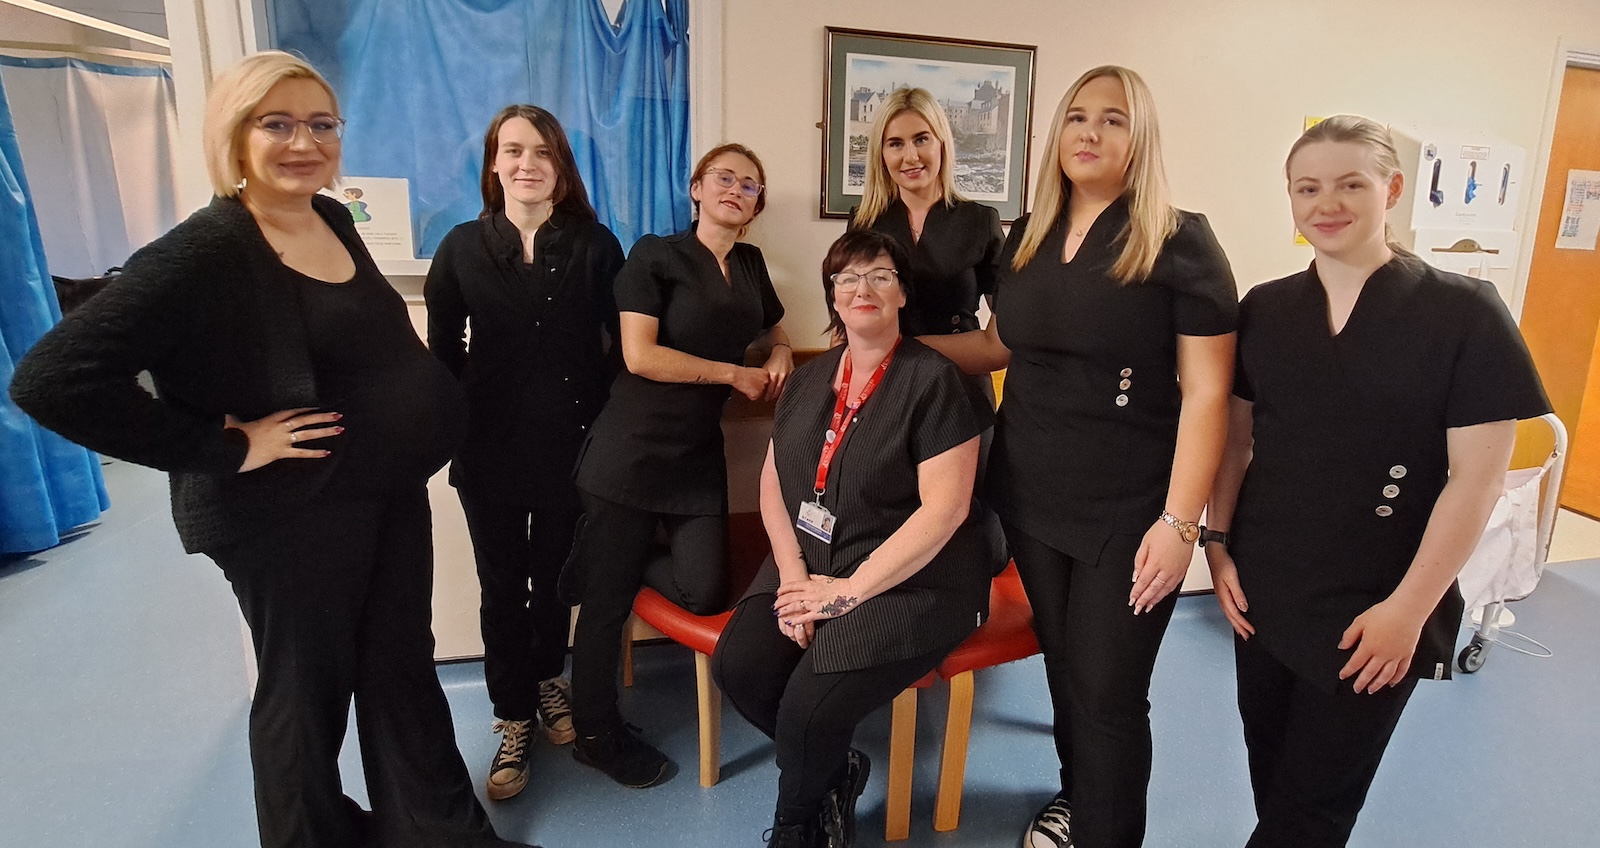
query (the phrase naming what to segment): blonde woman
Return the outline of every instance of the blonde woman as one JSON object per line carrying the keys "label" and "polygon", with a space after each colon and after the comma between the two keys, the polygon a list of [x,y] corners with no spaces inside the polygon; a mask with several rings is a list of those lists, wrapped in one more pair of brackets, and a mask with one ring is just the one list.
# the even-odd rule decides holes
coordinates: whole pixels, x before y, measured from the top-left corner
{"label": "blonde woman", "polygon": [[1061,765],[1061,790],[1031,822],[1022,844],[1036,848],[1123,848],[1142,844],[1151,761],[1148,690],[1156,655],[1191,558],[1198,525],[1224,445],[1237,313],[1237,291],[1226,259],[1204,218],[1170,206],[1152,97],[1140,76],[1124,68],[1106,65],[1083,74],[1062,98],[1050,130],[1033,213],[1014,224],[1002,258],[1005,270],[995,297],[995,316],[984,333],[926,339],[971,373],[1010,365],[986,489],[986,500],[998,512],[1033,609],[1054,708],[1054,734]]}
{"label": "blonde woman", "polygon": [[[247,58],[212,82],[203,132],[214,201],[131,258],[119,280],[41,340],[16,371],[11,393],[19,405],[46,426],[94,450],[170,472],[175,523],[186,551],[210,555],[231,584],[250,628],[260,675],[249,720],[260,842],[267,848],[381,844],[412,847],[513,845],[495,838],[455,746],[450,711],[433,666],[431,517],[426,483],[454,452],[465,412],[461,389],[416,337],[402,300],[372,263],[343,204],[317,193],[338,176],[343,122],[329,84],[303,60],[271,50]],[[338,761],[352,697],[371,814],[343,794]],[[160,398],[143,391],[136,376],[148,369]]]}
{"label": "blonde woman", "polygon": [[1385,217],[1400,197],[1404,179],[1387,129],[1368,119],[1341,114],[1306,131],[1290,150],[1285,169],[1294,222],[1315,250],[1314,263],[1301,273],[1253,288],[1241,306],[1238,366],[1228,447],[1209,508],[1208,522],[1231,532],[1205,549],[1222,609],[1234,630],[1238,693],[1258,820],[1249,848],[1335,848],[1346,844],[1388,742],[1418,679],[1448,678],[1465,602],[1453,583],[1501,494],[1519,420],[1550,411],[1538,375],[1514,322],[1490,283],[1439,271],[1387,242]]}

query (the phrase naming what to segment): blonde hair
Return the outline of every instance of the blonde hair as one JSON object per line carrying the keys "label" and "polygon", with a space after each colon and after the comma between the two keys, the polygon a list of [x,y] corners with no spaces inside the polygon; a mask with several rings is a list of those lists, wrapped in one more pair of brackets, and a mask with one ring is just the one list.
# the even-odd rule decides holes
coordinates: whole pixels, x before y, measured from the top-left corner
{"label": "blonde hair", "polygon": [[865,228],[871,226],[899,196],[899,189],[883,161],[882,142],[888,123],[902,113],[913,112],[926,121],[941,145],[940,181],[943,201],[948,207],[964,199],[955,188],[954,167],[956,154],[953,135],[946,113],[929,92],[921,88],[897,88],[887,97],[877,114],[869,134],[863,198],[855,217],[855,226]]}
{"label": "blonde hair", "polygon": [[202,133],[207,171],[215,195],[226,197],[235,197],[244,178],[240,163],[244,133],[253,112],[274,86],[286,79],[313,79],[327,92],[336,116],[338,112],[337,98],[327,80],[304,60],[282,51],[269,50],[252,54],[219,75],[212,81],[207,101]]}
{"label": "blonde hair", "polygon": [[1071,188],[1059,164],[1059,147],[1068,110],[1081,89],[1089,82],[1106,76],[1120,80],[1129,105],[1130,159],[1124,181],[1123,197],[1128,199],[1129,223],[1117,238],[1123,242],[1122,251],[1111,267],[1111,276],[1123,284],[1141,282],[1149,276],[1165,242],[1178,228],[1178,216],[1169,199],[1170,195],[1162,161],[1160,135],[1152,95],[1140,76],[1134,70],[1108,64],[1088,70],[1073,83],[1057,106],[1045,149],[1054,162],[1041,168],[1035,187],[1034,209],[1012,262],[1012,270],[1020,270],[1030,262],[1065,209]]}
{"label": "blonde hair", "polygon": [[[1397,174],[1403,175],[1404,171],[1388,128],[1372,119],[1357,115],[1341,114],[1326,118],[1309,128],[1295,141],[1285,159],[1284,170],[1286,180],[1291,179],[1289,169],[1294,157],[1306,146],[1317,143],[1346,143],[1359,145],[1370,153],[1383,187]],[[1408,256],[1414,255],[1397,241],[1389,224],[1385,222],[1384,235],[1387,246],[1394,252]]]}

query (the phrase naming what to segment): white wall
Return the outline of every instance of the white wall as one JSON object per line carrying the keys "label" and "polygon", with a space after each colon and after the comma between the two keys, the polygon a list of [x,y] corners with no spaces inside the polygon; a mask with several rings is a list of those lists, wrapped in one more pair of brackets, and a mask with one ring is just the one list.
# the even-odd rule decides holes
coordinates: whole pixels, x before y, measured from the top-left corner
{"label": "white wall", "polygon": [[[1028,0],[922,0],[915,4],[837,0],[740,0],[725,3],[723,117],[727,138],[751,145],[768,166],[769,204],[750,237],[762,247],[790,316],[786,321],[798,346],[821,346],[825,318],[816,271],[827,246],[843,229],[843,220],[821,220],[817,214],[821,143],[824,25],[1038,44],[1031,177],[1036,171],[1056,101],[1080,72],[1100,63],[1124,64],[1140,72],[1154,90],[1164,135],[1167,167],[1178,205],[1207,213],[1232,262],[1242,288],[1298,270],[1310,260],[1309,248],[1295,246],[1280,166],[1306,115],[1358,112],[1393,124],[1486,132],[1519,144],[1537,157],[1558,41],[1562,36],[1600,45],[1600,3],[1593,0],[1459,0],[1445,5],[1391,0],[1236,0],[1198,4],[1189,0],[1128,0],[1115,4]],[[1537,211],[1536,195],[1523,201],[1526,231]]]}

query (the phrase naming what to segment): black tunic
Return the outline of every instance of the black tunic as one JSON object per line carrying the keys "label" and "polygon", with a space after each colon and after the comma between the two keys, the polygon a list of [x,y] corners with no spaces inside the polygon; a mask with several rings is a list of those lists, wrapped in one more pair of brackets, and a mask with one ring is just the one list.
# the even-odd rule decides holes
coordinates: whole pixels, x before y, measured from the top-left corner
{"label": "black tunic", "polygon": [[[906,249],[911,265],[901,273],[912,280],[915,296],[902,327],[910,335],[946,334],[979,329],[977,314],[980,298],[993,295],[1004,237],[996,209],[973,201],[961,201],[949,206],[941,202],[928,209],[921,238],[913,239],[907,206],[897,199],[869,226],[871,230],[892,237]],[[852,210],[850,227],[856,227],[856,210]]]}
{"label": "black tunic", "polygon": [[[848,577],[921,506],[917,465],[973,438],[992,423],[987,408],[976,413],[967,401],[958,370],[947,359],[912,339],[906,339],[837,451],[822,504],[838,517],[831,545],[797,530],[797,536],[809,573]],[[935,645],[957,643],[986,618],[990,579],[1000,557],[975,510],[940,552],[918,572],[839,618],[818,622],[812,646],[816,670],[824,673],[856,669],[917,656]],[[774,461],[788,514],[793,522],[803,501],[812,500],[818,462],[837,396],[832,383],[845,349],[841,345],[794,371],[778,404],[773,433]],[[775,593],[780,578],[774,561],[769,555],[746,596]]]}
{"label": "black tunic", "polygon": [[[576,481],[580,489],[607,500],[644,510],[679,515],[709,515],[726,513],[727,487],[721,416],[730,386],[655,382],[623,370],[612,387],[610,398],[595,423],[578,462]],[[617,309],[652,316],[659,320],[657,343],[704,359],[742,365],[746,348],[784,315],[759,248],[738,242],[727,256],[728,276],[725,280],[714,255],[689,230],[668,237],[646,236],[637,243],[615,282]]]}
{"label": "black tunic", "polygon": [[[1001,339],[1012,352],[987,482],[987,500],[1004,520],[1068,556],[1094,564],[1107,554],[1130,559],[1139,539],[1162,512],[1173,464],[1181,399],[1176,374],[1177,335],[1210,336],[1233,332],[1237,318],[1237,292],[1228,262],[1203,216],[1182,211],[1179,228],[1162,249],[1148,280],[1124,286],[1108,274],[1122,247],[1119,235],[1129,220],[1126,204],[1120,200],[1099,214],[1071,263],[1061,263],[1067,220],[1063,214],[1026,268],[1003,275],[994,303]],[[1007,268],[1026,227],[1026,216],[1014,224],[1001,262]]]}
{"label": "black tunic", "polygon": [[[613,283],[624,259],[619,243],[604,225],[557,211],[536,233],[532,262],[524,262],[520,232],[503,214],[458,225],[444,237],[433,260],[425,289],[430,349],[465,385],[471,411],[469,433],[451,469],[452,483],[490,489],[523,505],[576,506],[571,477],[580,447],[603,403],[621,361]],[[470,321],[470,346],[464,338]]]}
{"label": "black tunic", "polygon": [[[1448,474],[1447,429],[1503,420],[1536,417],[1550,410],[1534,366],[1513,320],[1489,283],[1439,271],[1412,257],[1397,257],[1368,279],[1341,333],[1330,335],[1327,296],[1314,269],[1251,289],[1242,303],[1235,395],[1254,402],[1254,449],[1232,525],[1231,549],[1250,608],[1247,614],[1263,647],[1308,680],[1331,691],[1351,652],[1337,649],[1342,634],[1355,617],[1393,592],[1407,572]],[[1419,677],[1448,677],[1464,602],[1453,586],[1428,621],[1410,669]]]}

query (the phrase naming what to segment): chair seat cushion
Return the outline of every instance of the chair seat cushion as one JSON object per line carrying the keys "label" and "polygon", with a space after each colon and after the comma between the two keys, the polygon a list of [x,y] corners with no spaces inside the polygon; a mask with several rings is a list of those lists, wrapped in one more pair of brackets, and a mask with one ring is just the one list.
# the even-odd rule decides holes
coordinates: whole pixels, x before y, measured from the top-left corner
{"label": "chair seat cushion", "polygon": [[709,616],[696,615],[672,603],[654,589],[645,586],[637,595],[633,607],[634,614],[675,642],[682,644],[701,654],[709,655],[713,653],[716,644],[723,630],[732,616],[732,610]]}

